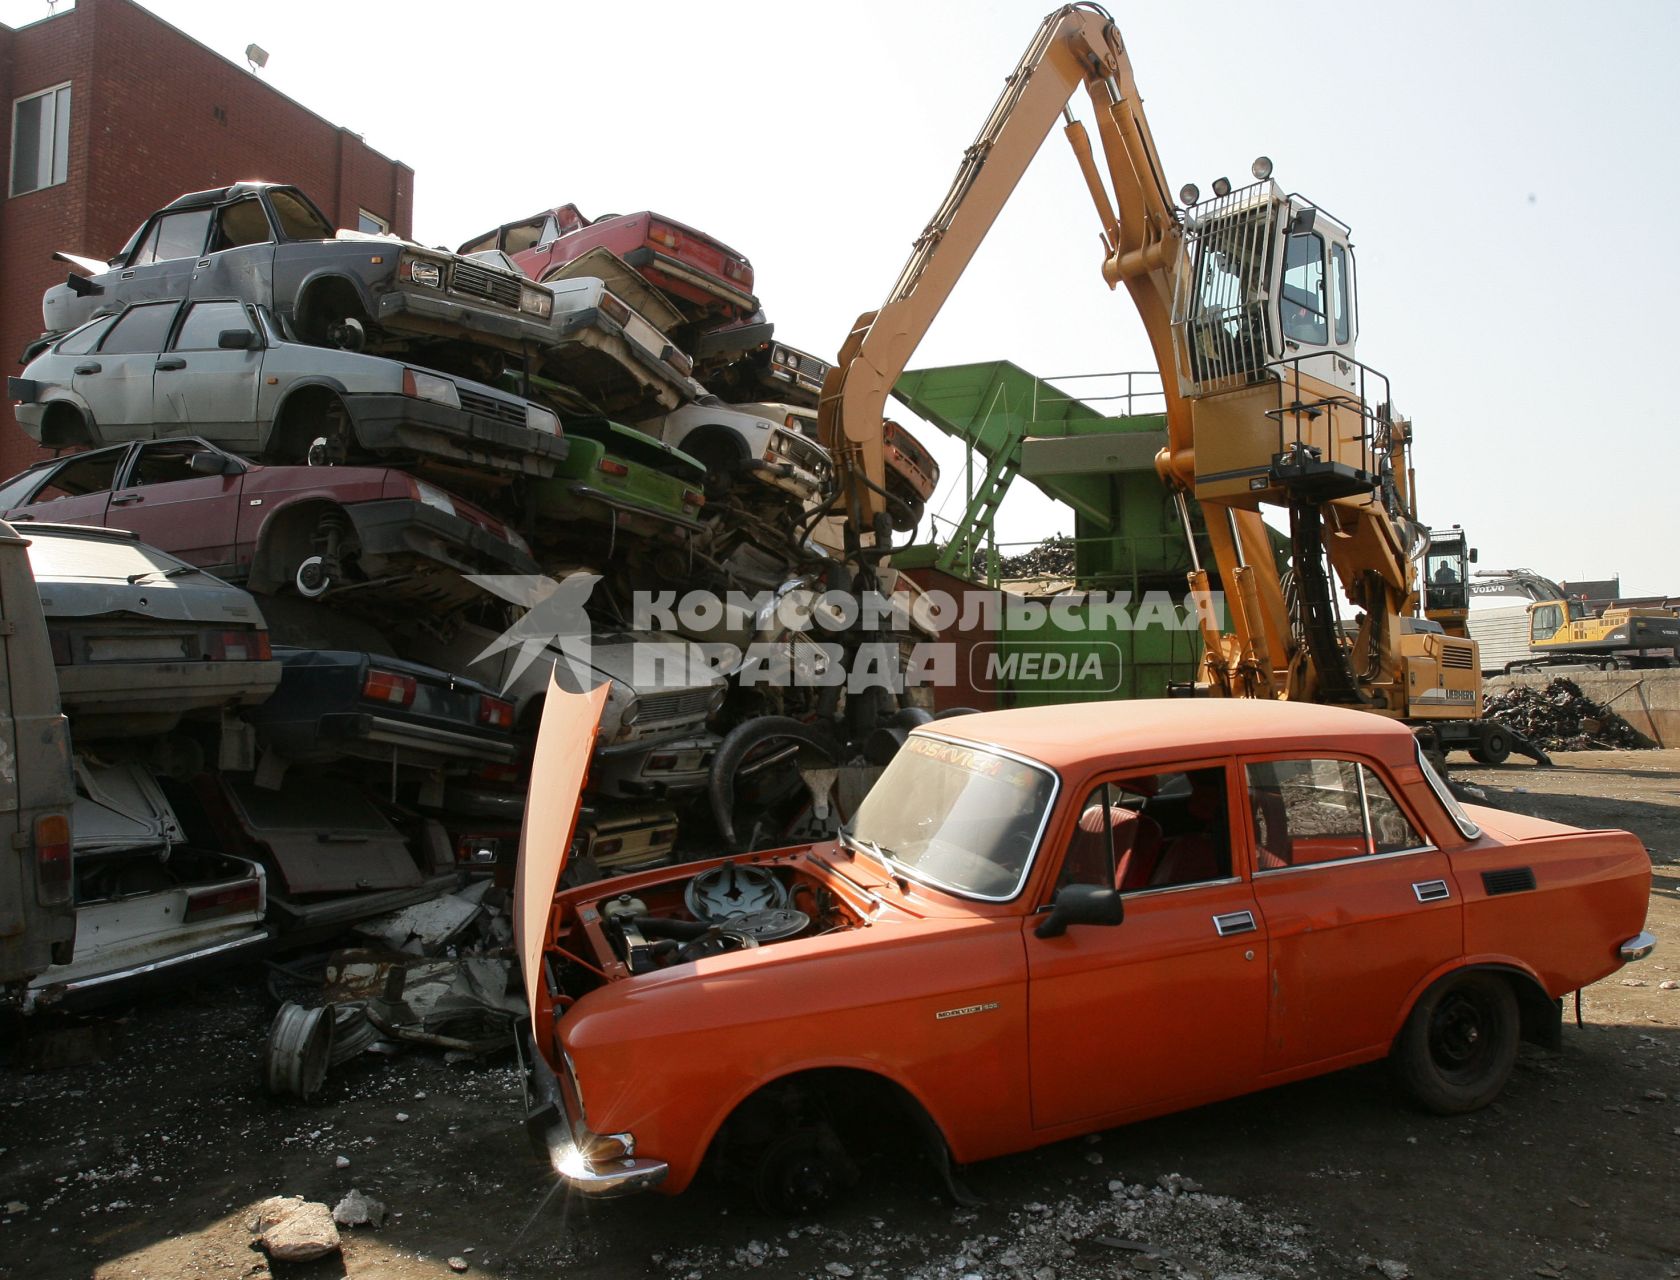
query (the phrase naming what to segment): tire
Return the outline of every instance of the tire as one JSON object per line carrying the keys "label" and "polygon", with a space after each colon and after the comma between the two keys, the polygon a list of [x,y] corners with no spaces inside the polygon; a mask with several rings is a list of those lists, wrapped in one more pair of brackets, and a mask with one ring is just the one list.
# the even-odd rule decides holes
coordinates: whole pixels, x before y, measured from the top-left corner
{"label": "tire", "polygon": [[1482,731],[1477,744],[1470,749],[1470,753],[1477,762],[1486,765],[1498,765],[1504,763],[1510,755],[1512,744],[1509,732],[1499,726],[1485,726]]}
{"label": "tire", "polygon": [[1462,1114],[1485,1107],[1501,1093],[1515,1064],[1520,1036],[1520,1014],[1515,994],[1503,976],[1483,971],[1467,971],[1442,980],[1424,994],[1412,1011],[1395,1044],[1391,1060],[1401,1087],[1424,1109],[1442,1115]]}

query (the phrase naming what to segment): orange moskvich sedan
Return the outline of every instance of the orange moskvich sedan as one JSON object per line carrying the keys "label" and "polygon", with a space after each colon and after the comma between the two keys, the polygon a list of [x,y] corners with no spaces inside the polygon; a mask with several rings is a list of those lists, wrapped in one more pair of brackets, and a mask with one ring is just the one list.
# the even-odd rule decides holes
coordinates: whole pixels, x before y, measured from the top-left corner
{"label": "orange moskvich sedan", "polygon": [[526,1046],[531,1125],[561,1178],[580,1193],[681,1192],[708,1156],[745,1175],[767,1207],[804,1211],[829,1198],[852,1174],[839,1133],[857,1116],[926,1136],[941,1161],[971,1162],[1387,1056],[1421,1104],[1448,1114],[1487,1105],[1505,1084],[1521,1038],[1558,1042],[1562,997],[1652,950],[1645,922],[1652,866],[1638,839],[1626,832],[1582,830],[1455,802],[1403,726],[1359,711],[1258,701],[1177,700],[1055,706],[962,716],[916,728],[835,842],[656,869],[556,892],[601,698],[553,689],[547,698],[523,837],[518,934],[535,1042]]}

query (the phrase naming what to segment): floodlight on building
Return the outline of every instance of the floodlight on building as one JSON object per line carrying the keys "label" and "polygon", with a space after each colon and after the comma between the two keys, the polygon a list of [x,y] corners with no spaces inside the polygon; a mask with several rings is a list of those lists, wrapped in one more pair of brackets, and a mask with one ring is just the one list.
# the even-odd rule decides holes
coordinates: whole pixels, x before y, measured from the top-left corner
{"label": "floodlight on building", "polygon": [[253,71],[266,67],[269,56],[268,52],[254,42],[246,47],[245,55]]}

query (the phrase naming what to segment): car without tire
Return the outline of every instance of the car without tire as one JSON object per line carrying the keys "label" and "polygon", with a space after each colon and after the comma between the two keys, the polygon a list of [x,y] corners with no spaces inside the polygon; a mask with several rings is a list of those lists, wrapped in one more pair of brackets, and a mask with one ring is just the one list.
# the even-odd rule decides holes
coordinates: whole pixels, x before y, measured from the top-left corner
{"label": "car without tire", "polygon": [[341,597],[347,608],[357,608],[360,584],[379,581],[378,599],[368,606],[385,613],[396,600],[425,606],[432,615],[446,613],[482,595],[462,574],[528,574],[538,569],[521,535],[476,505],[405,472],[378,466],[264,466],[193,436],[104,448],[43,462],[0,484],[0,513],[22,525],[42,520],[124,529],[210,573],[259,592]]}
{"label": "car without tire", "polygon": [[1448,1113],[1486,1104],[1506,1081],[1519,1038],[1560,1042],[1562,997],[1649,953],[1650,858],[1635,837],[1458,805],[1405,726],[1352,709],[1230,699],[1094,702],[959,716],[914,728],[835,840],[645,872],[555,892],[568,855],[598,698],[550,691],[538,744],[521,854],[516,940],[533,1017],[524,1037],[529,1125],[561,1182],[585,1195],[684,1190],[707,1158],[775,1210],[817,1209],[857,1174],[846,1144],[887,1131],[921,1142],[944,1169],[1386,1057],[1422,1106]]}
{"label": "car without tire", "polygon": [[275,462],[337,461],[377,456],[443,470],[459,482],[505,483],[508,476],[553,474],[566,449],[554,412],[488,385],[382,356],[316,347],[289,340],[266,309],[231,298],[182,302],[175,300],[138,303],[119,314],[96,319],[53,343],[30,361],[21,376],[7,380],[19,422],[29,436],[54,449],[163,438],[188,432],[230,449]]}

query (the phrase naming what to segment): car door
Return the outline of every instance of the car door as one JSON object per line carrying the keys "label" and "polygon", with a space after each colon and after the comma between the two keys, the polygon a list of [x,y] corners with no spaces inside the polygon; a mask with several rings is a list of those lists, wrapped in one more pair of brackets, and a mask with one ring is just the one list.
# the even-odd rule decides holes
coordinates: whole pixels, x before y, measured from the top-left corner
{"label": "car door", "polygon": [[1099,779],[1085,786],[1060,852],[1059,882],[1121,884],[1125,918],[1116,926],[1072,926],[1060,937],[1040,938],[1034,930],[1054,892],[1048,888],[1039,914],[1028,918],[1025,935],[1030,988],[1029,1028],[1033,1125],[1041,1129],[1170,1108],[1246,1091],[1258,1077],[1266,1016],[1266,943],[1249,884],[1232,865],[1233,772],[1226,762],[1200,759],[1152,775],[1128,774]]}
{"label": "car door", "polygon": [[[106,525],[130,530],[146,542],[211,572],[228,572],[236,562],[235,545],[244,464],[195,437],[140,444],[128,460],[111,499]],[[201,474],[193,469],[192,459],[200,454],[222,459],[225,470],[218,474]]]}
{"label": "car door", "polygon": [[113,441],[154,438],[153,380],[180,305],[176,300],[133,305],[114,324],[96,349],[74,363],[72,389],[87,405],[102,440]]}
{"label": "car door", "polygon": [[1294,1071],[1383,1049],[1416,986],[1438,967],[1462,954],[1462,904],[1447,858],[1418,833],[1426,830],[1405,808],[1376,765],[1351,758],[1296,756],[1244,760],[1247,827],[1255,896],[1270,943],[1271,997],[1264,1062],[1268,1074]]}
{"label": "car door", "polygon": [[167,298],[180,299],[187,296],[198,261],[204,254],[214,214],[211,207],[159,213],[143,235],[128,264],[117,269],[112,290],[116,300],[121,303],[153,301]]}
{"label": "car door", "polygon": [[[189,303],[169,350],[156,361],[152,388],[155,419],[161,429],[169,423],[236,450],[255,450],[260,440],[254,420],[264,353],[258,328],[247,306],[230,299]],[[223,333],[246,334],[244,347],[222,348]]]}
{"label": "car door", "polygon": [[121,445],[74,455],[55,464],[37,469],[38,477],[34,483],[21,489],[8,482],[3,500],[11,506],[3,514],[6,520],[16,523],[36,521],[102,526],[106,525],[107,508],[118,473],[132,446]]}

